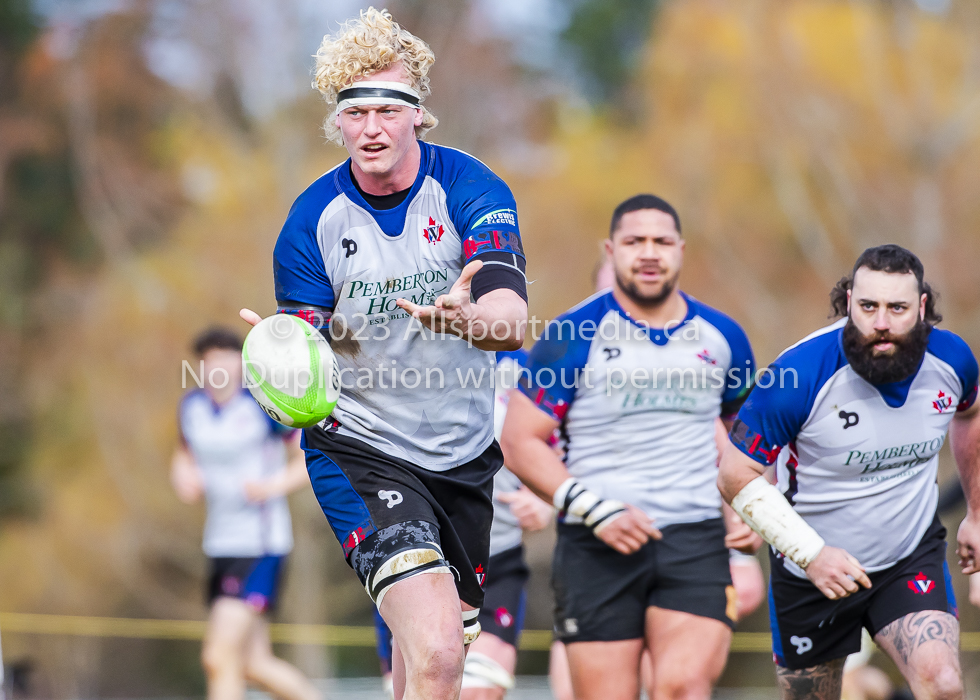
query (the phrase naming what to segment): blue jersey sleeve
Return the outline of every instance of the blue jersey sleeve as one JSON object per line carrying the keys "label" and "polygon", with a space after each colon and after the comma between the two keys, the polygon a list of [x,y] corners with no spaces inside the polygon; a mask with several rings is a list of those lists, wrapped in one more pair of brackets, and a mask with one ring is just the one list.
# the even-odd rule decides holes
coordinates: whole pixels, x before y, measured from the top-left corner
{"label": "blue jersey sleeve", "polygon": [[753,352],[747,335],[737,322],[725,314],[688,297],[688,304],[696,304],[696,312],[718,330],[724,337],[730,349],[731,355],[731,364],[726,370],[726,383],[721,398],[721,418],[733,418],[751,390],[754,382],[756,366]]}
{"label": "blue jersey sleeve", "polygon": [[581,370],[585,367],[588,357],[590,342],[579,337],[573,338],[566,332],[563,338],[560,320],[551,323],[541,339],[535,344],[530,352],[519,383],[519,389],[544,412],[557,421],[561,422],[574,399]]}
{"label": "blue jersey sleeve", "polygon": [[978,363],[972,351],[964,340],[954,333],[943,329],[933,328],[930,333],[928,344],[928,351],[951,366],[954,370],[962,385],[962,392],[956,411],[965,411],[976,402],[978,390]]}
{"label": "blue jersey sleeve", "polygon": [[309,305],[332,309],[335,301],[333,289],[325,268],[325,262],[317,241],[317,228],[320,216],[332,197],[329,185],[332,181],[326,174],[298,198],[289,212],[274,249],[274,273],[276,300],[280,302]]}
{"label": "blue jersey sleeve", "polygon": [[730,441],[746,455],[764,465],[771,465],[776,459],[781,448],[795,439],[809,415],[820,389],[846,361],[838,343],[839,329],[817,337],[786,352],[770,365],[767,372],[760,374],[759,382],[751,391],[738,413],[730,434]]}
{"label": "blue jersey sleeve", "polygon": [[520,237],[515,198],[505,182],[480,161],[460,151],[438,146],[438,163],[436,174],[447,194],[447,205],[452,221],[462,240],[465,263],[479,255],[494,251],[514,254],[523,259],[524,253]]}

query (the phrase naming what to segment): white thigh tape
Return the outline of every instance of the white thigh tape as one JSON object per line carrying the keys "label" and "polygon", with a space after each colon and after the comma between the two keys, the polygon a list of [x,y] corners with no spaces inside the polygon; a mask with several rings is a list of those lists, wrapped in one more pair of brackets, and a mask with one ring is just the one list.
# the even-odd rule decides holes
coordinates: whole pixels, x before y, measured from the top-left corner
{"label": "white thigh tape", "polygon": [[506,671],[496,660],[478,652],[470,651],[466,657],[463,675],[462,688],[492,688],[499,687],[506,691],[513,689],[515,682],[514,676]]}
{"label": "white thigh tape", "polygon": [[410,549],[397,553],[375,569],[368,578],[365,588],[376,605],[380,609],[384,595],[394,584],[411,577],[425,573],[451,573],[449,566],[443,557],[441,550],[433,543],[428,543],[428,547]]}
{"label": "white thigh tape", "polygon": [[467,646],[474,642],[479,636],[482,628],[478,620],[480,609],[468,611],[462,611],[464,642],[464,646]]}
{"label": "white thigh tape", "polygon": [[804,570],[826,544],[820,536],[792,507],[783,495],[761,475],[744,486],[732,501],[732,507],[750,527],[754,530],[766,541]]}

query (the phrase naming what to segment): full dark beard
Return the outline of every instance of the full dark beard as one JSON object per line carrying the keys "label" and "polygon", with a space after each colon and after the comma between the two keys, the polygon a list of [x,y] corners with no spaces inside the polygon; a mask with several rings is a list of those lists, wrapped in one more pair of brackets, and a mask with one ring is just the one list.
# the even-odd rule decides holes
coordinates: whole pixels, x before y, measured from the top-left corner
{"label": "full dark beard", "polygon": [[[853,370],[860,376],[872,384],[885,384],[904,380],[917,371],[925,352],[931,327],[920,319],[912,329],[903,335],[896,335],[886,332],[877,332],[870,336],[864,336],[849,318],[842,332],[843,350]],[[893,342],[895,348],[892,354],[874,356],[873,345],[883,341]]]}
{"label": "full dark beard", "polygon": [[615,274],[618,286],[626,296],[639,306],[648,308],[657,307],[664,303],[673,291],[678,281],[680,272],[678,271],[671,279],[665,280],[659,292],[654,295],[645,295],[640,292],[635,282],[624,280],[617,270]]}

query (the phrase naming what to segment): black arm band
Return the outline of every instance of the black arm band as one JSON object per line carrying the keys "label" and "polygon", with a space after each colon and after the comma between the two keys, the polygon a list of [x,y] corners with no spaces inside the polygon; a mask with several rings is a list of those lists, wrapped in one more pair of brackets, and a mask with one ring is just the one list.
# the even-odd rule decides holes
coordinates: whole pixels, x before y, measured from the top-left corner
{"label": "black arm band", "polygon": [[485,264],[472,279],[471,290],[474,298],[478,301],[480,297],[489,292],[498,289],[511,289],[527,303],[527,283],[525,274],[526,264],[524,258],[518,255],[501,251],[490,251],[474,256],[473,260],[481,260]]}

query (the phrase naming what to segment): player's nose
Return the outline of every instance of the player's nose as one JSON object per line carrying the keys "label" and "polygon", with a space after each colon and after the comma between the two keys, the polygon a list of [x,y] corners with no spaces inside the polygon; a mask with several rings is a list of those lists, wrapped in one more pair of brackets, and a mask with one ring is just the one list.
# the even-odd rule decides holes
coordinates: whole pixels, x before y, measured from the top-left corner
{"label": "player's nose", "polygon": [[365,135],[375,136],[381,133],[382,129],[380,118],[376,110],[368,110],[366,117],[364,131]]}
{"label": "player's nose", "polygon": [[881,307],[876,312],[874,318],[874,323],[873,328],[876,330],[890,330],[890,321],[887,314],[887,308]]}

